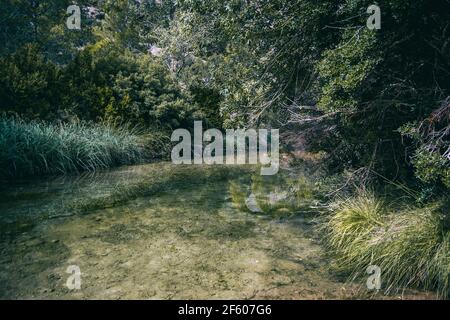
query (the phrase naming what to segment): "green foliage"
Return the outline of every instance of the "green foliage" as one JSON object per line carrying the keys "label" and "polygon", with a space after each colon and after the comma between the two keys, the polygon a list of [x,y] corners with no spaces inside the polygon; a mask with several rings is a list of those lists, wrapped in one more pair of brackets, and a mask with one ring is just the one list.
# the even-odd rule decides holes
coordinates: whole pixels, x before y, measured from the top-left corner
{"label": "green foliage", "polygon": [[399,212],[389,212],[388,208],[382,201],[367,193],[361,193],[358,197],[337,202],[332,207],[332,211],[327,224],[327,243],[336,255],[337,259],[337,266],[343,271],[351,273],[355,277],[364,276],[367,266],[374,265],[381,267],[383,291],[390,292],[403,288],[419,287],[431,290],[436,290],[440,296],[447,297],[450,293],[449,279],[450,271],[450,232],[445,228],[442,220],[435,207],[431,207],[416,209],[412,208]]}
{"label": "green foliage", "polygon": [[[128,0],[76,1],[80,5],[92,5],[99,13],[91,18],[83,11],[82,30],[72,31],[65,28],[66,9],[72,0],[47,1],[5,0],[0,3],[0,74],[0,111],[21,116],[31,122],[4,117],[0,119],[0,166],[2,175],[10,176],[91,170],[141,161],[144,154],[160,158],[168,153],[169,140],[167,132],[178,127],[190,128],[194,120],[204,120],[208,127],[288,126],[311,129],[311,148],[326,152],[328,168],[339,172],[363,168],[395,183],[400,179],[422,190],[417,193],[424,199],[448,198],[450,183],[449,101],[450,91],[449,1],[405,0],[380,1],[382,15],[381,30],[366,30],[367,0],[230,0],[190,0],[153,2]],[[443,296],[448,296],[448,228],[438,214],[430,207],[406,210],[395,214],[372,195],[365,194],[336,204],[328,224],[329,244],[342,258],[338,261],[344,270],[363,272],[369,263],[383,267],[388,286],[418,286],[439,290]],[[250,192],[263,212],[280,215],[317,208],[317,189],[325,187],[304,178],[272,183],[256,176],[248,186],[231,185],[232,200],[244,210]],[[157,132],[138,137],[126,129],[126,124]],[[149,51],[156,46],[162,48],[162,56],[154,56]],[[110,126],[87,124],[86,121],[115,123]],[[37,119],[52,121],[57,124],[43,123]]]}
{"label": "green foliage", "polygon": [[431,184],[435,184],[439,182],[443,184],[448,188],[450,188],[450,161],[439,154],[430,152],[429,150],[423,149],[418,149],[415,154],[413,162],[418,178],[427,183]]}
{"label": "green foliage", "polygon": [[323,58],[317,65],[320,80],[324,83],[321,87],[322,91],[318,103],[319,107],[332,112],[336,111],[350,113],[357,110],[363,94],[370,89],[371,82],[370,78],[380,59],[375,56],[376,50],[376,34],[368,30],[361,30],[355,36],[354,31],[347,31],[343,36],[342,45],[335,49],[324,51]]}
{"label": "green foliage", "polygon": [[105,16],[99,25],[93,28],[93,33],[98,37],[102,39],[106,39],[119,47],[134,51],[145,52],[153,45],[159,41],[158,29],[167,26],[173,13],[175,6],[175,0],[162,0],[159,4],[154,0],[137,1],[127,0],[107,0],[98,4],[99,9],[103,12],[105,12]]}
{"label": "green foliage", "polygon": [[[92,32],[93,28],[98,22],[95,17],[90,17],[85,10],[82,13],[82,29],[76,31],[67,29],[66,24],[66,20],[69,15],[66,12],[68,6],[74,4],[74,1],[68,0],[3,0],[0,5],[0,36],[2,40],[2,45],[0,48],[0,56],[13,53],[27,44],[31,43],[38,47],[40,51],[48,58],[61,63],[66,63],[71,60],[79,49],[88,43],[94,40]],[[95,0],[79,0],[75,2],[82,7],[96,5],[101,1]]]}
{"label": "green foliage", "polygon": [[0,34],[2,38],[2,45],[0,51],[0,55],[13,52],[27,43],[45,43],[48,38],[51,29],[57,19],[62,17],[65,11],[60,11],[68,1],[57,0],[55,1],[38,1],[16,0],[4,0],[0,5]]}
{"label": "green foliage", "polygon": [[104,119],[120,123],[129,123],[145,128],[172,128],[192,126],[193,119],[204,119],[208,113],[203,113],[187,94],[183,92],[159,58],[144,54],[134,54],[127,50],[124,51],[113,46],[104,41],[80,51],[67,66],[61,67],[45,59],[35,46],[28,45],[12,55],[0,59],[0,69],[5,76],[1,80],[0,97],[2,101],[2,111],[11,112],[27,118],[54,120],[68,120],[72,118],[97,121]]}
{"label": "green foliage", "polygon": [[7,39],[4,49],[0,54],[0,70],[3,76],[0,89],[1,111],[12,112],[26,118],[66,121],[72,119],[100,121],[106,119],[117,123],[126,122],[143,127],[161,128],[189,127],[194,118],[201,119],[212,112],[203,113],[198,110],[198,103],[190,100],[189,92],[183,93],[179,85],[172,77],[162,60],[149,54],[148,49],[158,41],[157,29],[167,25],[175,4],[171,1],[163,1],[160,5],[153,1],[80,1],[76,3],[82,8],[82,21],[81,30],[68,30],[65,25],[67,16],[66,10],[71,1],[19,1],[8,1],[1,5],[0,33]]}
{"label": "green foliage", "polygon": [[[111,117],[119,121],[126,121],[144,127],[159,127],[168,128],[191,127],[193,122],[194,117],[201,119],[202,116],[197,111],[186,95],[184,95],[160,59],[146,55],[135,55],[128,52],[119,56],[117,63],[123,66],[117,74],[111,78],[111,82],[109,88],[112,90],[113,98],[112,102],[106,107],[104,117],[109,118]],[[101,59],[105,64],[108,60],[109,65],[114,60],[107,57]]]}
{"label": "green foliage", "polygon": [[186,0],[180,1],[174,20],[160,42],[165,46],[166,58],[175,63],[174,73],[189,87],[193,85],[220,92],[221,99],[217,101],[225,127],[243,127],[269,123],[278,125],[289,121],[316,128],[311,147],[328,152],[329,168],[337,171],[367,167],[390,179],[410,179],[413,175],[412,157],[416,146],[399,135],[398,129],[410,122],[421,121],[449,95],[450,72],[449,47],[445,44],[450,35],[447,26],[450,10],[446,1],[407,1],[391,0],[380,3],[382,15],[381,30],[368,30],[366,26],[368,2],[359,0],[323,1],[296,0],[292,1],[212,1]]}
{"label": "green foliage", "polygon": [[137,135],[125,127],[117,128],[111,126],[82,123],[71,123],[55,125],[37,121],[27,122],[14,118],[6,117],[0,117],[0,175],[6,177],[22,176],[46,174],[62,174],[84,170],[93,171],[119,165],[138,163],[145,159],[142,143]]}
{"label": "green foliage", "polygon": [[39,51],[36,46],[28,45],[15,53],[0,60],[0,72],[2,76],[0,80],[0,91],[1,111],[12,112],[30,118],[35,118],[48,119],[56,116],[55,105],[59,105],[59,98],[58,93],[61,87],[59,82],[60,76],[60,70],[53,64],[47,61]]}
{"label": "green foliage", "polygon": [[406,138],[412,140],[416,145],[416,150],[412,157],[412,163],[414,166],[416,176],[429,187],[432,186],[437,190],[446,187],[443,191],[445,195],[450,187],[450,98],[443,102],[442,106],[433,111],[431,115],[419,124],[417,123],[409,123],[400,128],[399,132]]}
{"label": "green foliage", "polygon": [[[115,100],[111,89],[108,84],[116,70],[114,69],[120,67],[116,65],[113,60],[110,65],[98,61],[93,53],[93,49],[88,49],[80,52],[63,70],[63,75],[61,80],[65,88],[64,92],[61,92],[62,98],[62,106],[70,116],[77,117],[84,120],[99,120],[102,116],[107,106]],[[107,52],[99,50],[101,55]]]}
{"label": "green foliage", "polygon": [[[414,153],[415,147],[410,140],[404,140],[398,132],[399,128],[410,122],[422,122],[449,94],[449,76],[450,64],[448,48],[442,45],[449,36],[445,21],[448,21],[448,5],[443,1],[433,4],[427,1],[388,1],[380,4],[382,12],[382,30],[374,31],[365,30],[363,10],[366,3],[362,1],[345,1],[347,5],[337,14],[342,17],[354,15],[354,28],[348,25],[340,25],[343,29],[341,39],[331,48],[323,53],[323,57],[317,62],[319,95],[318,106],[327,113],[334,112],[336,116],[333,123],[335,127],[318,146],[329,151],[332,167],[340,169],[347,167],[358,168],[364,166],[377,171],[392,180],[411,177],[412,169],[410,160]],[[424,157],[420,157],[421,166],[424,165]]]}

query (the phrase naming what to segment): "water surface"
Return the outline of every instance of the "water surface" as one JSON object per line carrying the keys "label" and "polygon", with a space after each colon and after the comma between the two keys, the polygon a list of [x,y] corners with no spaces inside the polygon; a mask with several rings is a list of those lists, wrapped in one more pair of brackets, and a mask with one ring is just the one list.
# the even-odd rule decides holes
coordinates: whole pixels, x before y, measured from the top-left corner
{"label": "water surface", "polygon": [[[13,184],[2,188],[0,206],[0,298],[127,299],[302,299],[353,298],[357,295],[355,286],[344,283],[329,272],[327,266],[330,262],[326,257],[312,219],[299,213],[281,219],[240,209],[233,204],[229,186],[236,183],[244,185],[251,180],[251,168],[177,166],[161,163],[122,168],[108,172],[61,178],[17,181]],[[70,275],[65,272],[70,265],[80,266],[82,283],[80,290],[69,290],[65,284]]]}

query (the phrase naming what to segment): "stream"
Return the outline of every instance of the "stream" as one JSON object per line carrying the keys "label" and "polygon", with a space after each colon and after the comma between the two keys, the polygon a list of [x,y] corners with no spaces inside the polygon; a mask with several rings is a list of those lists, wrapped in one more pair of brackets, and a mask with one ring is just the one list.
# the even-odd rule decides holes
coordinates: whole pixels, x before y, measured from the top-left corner
{"label": "stream", "polygon": [[[176,166],[168,163],[154,163],[71,177],[22,180],[1,187],[0,210],[0,299],[331,299],[358,298],[361,294],[355,286],[338,279],[328,271],[329,262],[314,227],[314,220],[298,213],[282,219],[240,210],[233,203],[230,193],[230,184],[237,183],[245,184],[250,178],[251,170],[223,166],[211,167]],[[67,285],[69,265],[80,269],[80,289],[70,289]],[[148,192],[135,194],[128,199],[122,195],[130,188],[148,190]],[[84,211],[74,210],[74,203],[81,203]]]}

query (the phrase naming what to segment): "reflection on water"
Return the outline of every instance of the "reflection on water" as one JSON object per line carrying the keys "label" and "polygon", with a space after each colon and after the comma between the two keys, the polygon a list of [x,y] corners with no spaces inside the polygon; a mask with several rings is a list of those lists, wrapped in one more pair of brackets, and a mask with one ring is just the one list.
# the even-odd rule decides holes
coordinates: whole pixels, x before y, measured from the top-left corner
{"label": "reflection on water", "polygon": [[[236,198],[252,192],[261,199],[261,185],[265,191],[270,180],[256,182],[251,168],[225,167],[174,166],[170,164],[153,164],[141,166],[128,167],[113,171],[51,180],[18,181],[12,186],[2,186],[0,202],[1,217],[0,258],[0,298],[128,299],[219,298],[340,298],[354,296],[353,287],[338,282],[326,272],[323,250],[314,238],[310,220],[301,215],[289,214],[289,218],[278,219],[244,210],[237,203]],[[68,275],[66,270],[72,264],[81,268],[82,285],[80,290],[71,291],[65,286]],[[269,199],[269,210],[276,202],[287,200],[282,191],[272,188]],[[276,213],[280,211],[280,206],[275,206]]]}

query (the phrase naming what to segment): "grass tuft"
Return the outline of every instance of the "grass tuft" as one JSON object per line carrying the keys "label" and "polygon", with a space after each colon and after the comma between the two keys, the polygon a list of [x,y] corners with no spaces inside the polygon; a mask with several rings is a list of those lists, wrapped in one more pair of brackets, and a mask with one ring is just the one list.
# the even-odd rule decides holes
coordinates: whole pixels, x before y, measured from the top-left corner
{"label": "grass tuft", "polygon": [[138,163],[144,160],[144,147],[138,135],[126,128],[119,128],[107,125],[80,123],[50,124],[38,121],[26,122],[17,118],[0,116],[0,176],[9,177],[67,173],[81,171],[92,171],[109,168],[114,166]]}
{"label": "grass tuft", "polygon": [[356,197],[336,202],[332,207],[332,213],[326,224],[327,234],[327,243],[337,258],[337,265],[340,270],[351,273],[354,278],[364,276],[366,268],[370,265],[376,265],[381,268],[383,288],[387,293],[407,288],[418,288],[437,291],[438,295],[445,298],[449,297],[450,251],[450,232],[445,229],[442,217],[435,206],[431,206],[424,208],[410,208],[397,212],[391,212],[385,203],[370,193],[363,192]]}

